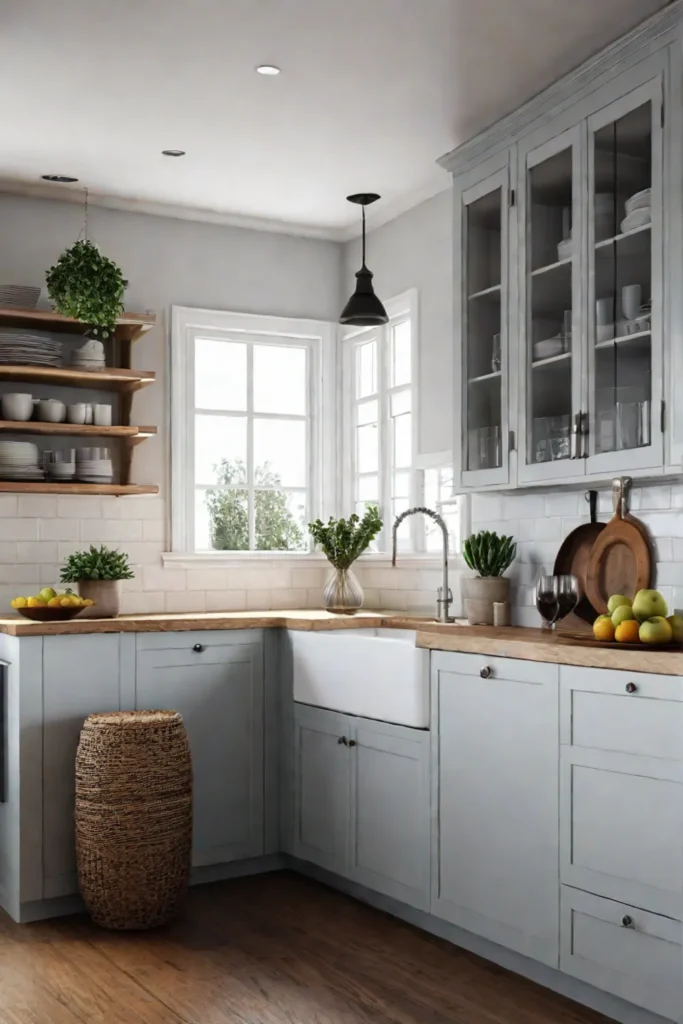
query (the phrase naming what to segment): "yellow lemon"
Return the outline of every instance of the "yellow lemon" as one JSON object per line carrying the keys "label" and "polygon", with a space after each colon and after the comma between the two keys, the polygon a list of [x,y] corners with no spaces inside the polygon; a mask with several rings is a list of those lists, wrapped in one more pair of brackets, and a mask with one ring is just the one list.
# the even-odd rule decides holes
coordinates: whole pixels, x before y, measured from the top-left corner
{"label": "yellow lemon", "polygon": [[60,607],[61,602],[59,597],[55,596],[47,601],[48,607]]}
{"label": "yellow lemon", "polygon": [[18,608],[22,608],[27,607],[28,602],[26,597],[18,596],[12,603],[13,607]]}
{"label": "yellow lemon", "polygon": [[593,631],[595,639],[603,641],[613,641],[615,634],[615,628],[610,615],[600,615],[595,621],[593,625]]}

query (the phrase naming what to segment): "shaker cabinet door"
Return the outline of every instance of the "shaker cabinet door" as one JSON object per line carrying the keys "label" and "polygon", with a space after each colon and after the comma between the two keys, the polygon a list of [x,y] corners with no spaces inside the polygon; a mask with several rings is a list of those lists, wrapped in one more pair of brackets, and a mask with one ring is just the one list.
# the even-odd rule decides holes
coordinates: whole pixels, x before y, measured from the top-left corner
{"label": "shaker cabinet door", "polygon": [[138,649],[136,708],[172,708],[182,715],[190,742],[193,766],[193,866],[204,866],[257,856],[263,853],[264,833],[264,706],[263,651],[259,643],[231,643],[226,632],[218,643],[206,639],[217,634],[179,633],[173,635],[174,647]]}

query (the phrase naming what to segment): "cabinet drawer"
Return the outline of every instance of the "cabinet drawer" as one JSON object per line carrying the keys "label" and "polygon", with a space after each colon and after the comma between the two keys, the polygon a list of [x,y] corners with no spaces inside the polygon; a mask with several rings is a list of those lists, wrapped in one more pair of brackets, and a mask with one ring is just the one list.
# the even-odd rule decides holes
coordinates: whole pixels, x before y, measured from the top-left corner
{"label": "cabinet drawer", "polygon": [[683,1003],[683,952],[680,922],[564,886],[561,892],[561,969],[568,974],[667,1018],[678,1019]]}
{"label": "cabinet drawer", "polygon": [[197,630],[145,633],[137,634],[137,651],[181,649],[191,650],[196,643],[208,648],[215,646],[229,646],[246,643],[250,644],[259,643],[262,638],[262,629],[226,630]]}
{"label": "cabinet drawer", "polygon": [[675,677],[601,670],[591,670],[562,666],[560,670],[561,696],[561,742],[566,745],[683,762],[683,681]]}
{"label": "cabinet drawer", "polygon": [[432,655],[432,666],[437,671],[450,672],[461,675],[474,676],[481,676],[482,670],[491,670],[483,672],[485,678],[515,681],[534,684],[556,683],[558,679],[558,665],[484,655],[454,652],[444,652],[434,651]]}

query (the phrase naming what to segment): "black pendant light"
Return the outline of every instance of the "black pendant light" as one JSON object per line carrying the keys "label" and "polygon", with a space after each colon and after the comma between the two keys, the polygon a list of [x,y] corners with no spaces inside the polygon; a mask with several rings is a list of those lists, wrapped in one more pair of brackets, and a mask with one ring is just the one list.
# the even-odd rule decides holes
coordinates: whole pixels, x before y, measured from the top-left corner
{"label": "black pendant light", "polygon": [[363,193],[347,196],[348,201],[362,206],[362,267],[355,275],[357,281],[356,288],[343,310],[340,317],[340,324],[359,326],[374,326],[387,323],[389,319],[383,305],[374,292],[372,283],[373,273],[365,266],[365,206],[373,203],[381,197],[377,194],[371,193]]}

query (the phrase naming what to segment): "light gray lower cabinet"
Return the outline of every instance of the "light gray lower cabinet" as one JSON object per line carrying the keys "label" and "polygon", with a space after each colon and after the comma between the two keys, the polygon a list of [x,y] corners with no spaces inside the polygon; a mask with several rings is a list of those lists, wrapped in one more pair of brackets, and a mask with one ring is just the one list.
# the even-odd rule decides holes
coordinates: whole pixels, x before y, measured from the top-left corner
{"label": "light gray lower cabinet", "polygon": [[137,635],[136,708],[173,708],[182,714],[188,734],[192,754],[194,783],[193,866],[202,866],[262,855],[264,848],[264,689],[263,650],[259,634],[252,631],[203,631]]}
{"label": "light gray lower cabinet", "polygon": [[294,778],[295,785],[293,854],[375,890],[422,909],[428,909],[429,897],[430,847],[429,732],[358,718],[303,705],[295,704]]}
{"label": "light gray lower cabinet", "polygon": [[433,727],[438,729],[432,775],[438,830],[432,888],[432,914],[508,948],[557,968],[559,961],[558,778],[558,666],[465,654],[433,653],[432,660]]}

